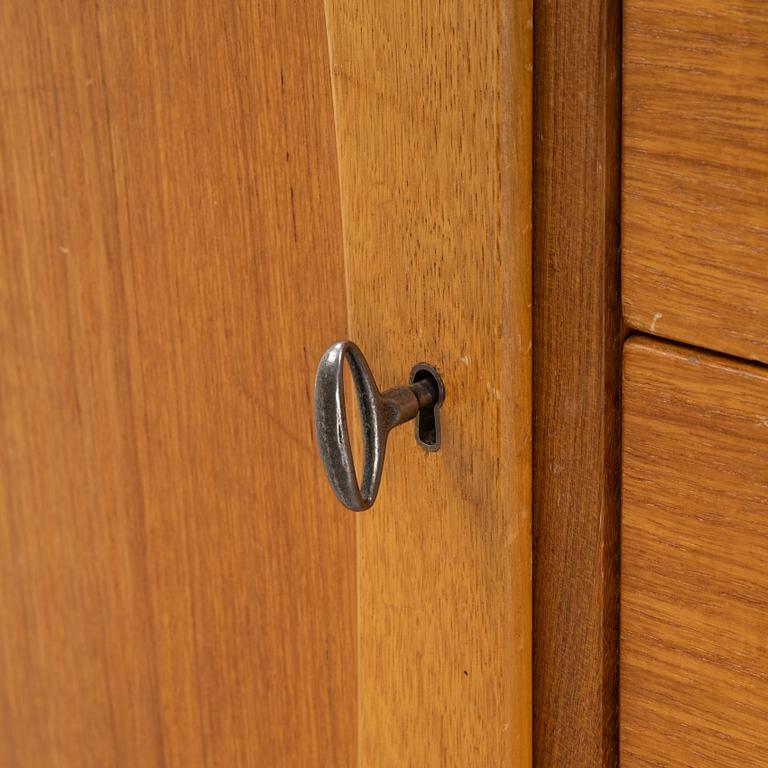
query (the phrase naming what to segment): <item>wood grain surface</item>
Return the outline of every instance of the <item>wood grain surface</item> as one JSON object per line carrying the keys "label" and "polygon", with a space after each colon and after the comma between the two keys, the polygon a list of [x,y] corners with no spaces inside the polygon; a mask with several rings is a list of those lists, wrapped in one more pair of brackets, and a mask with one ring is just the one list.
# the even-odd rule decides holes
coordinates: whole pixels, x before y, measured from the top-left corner
{"label": "wood grain surface", "polygon": [[625,345],[621,623],[621,768],[753,768],[768,765],[768,745],[765,738],[768,719],[768,479],[768,369],[646,339],[636,339]]}
{"label": "wood grain surface", "polygon": [[344,280],[335,139],[323,7],[317,3],[95,2],[7,0],[0,9],[0,345],[0,764],[19,768],[137,766],[340,766],[356,764],[355,521],[329,497],[312,442],[310,397],[314,367],[327,342],[345,334]]}
{"label": "wood grain surface", "polygon": [[620,3],[615,0],[585,0],[569,3],[539,0],[535,3],[534,88],[533,414],[534,584],[534,764],[540,768],[606,768],[616,765],[618,741],[618,541],[620,338],[618,227],[619,177],[619,77]]}
{"label": "wood grain surface", "polygon": [[624,3],[622,269],[624,315],[629,325],[648,332],[743,357],[768,362],[768,94],[768,5],[762,0],[628,0]]}
{"label": "wood grain surface", "polygon": [[527,0],[460,4],[425,1],[326,0],[335,101],[351,335],[366,353],[382,386],[401,384],[413,364],[424,359],[439,368],[446,385],[441,451],[430,455],[417,448],[411,429],[398,429],[391,437],[379,497],[374,507],[358,517],[360,700],[360,753],[363,766],[530,766],[531,757],[531,659],[530,436],[531,7]]}

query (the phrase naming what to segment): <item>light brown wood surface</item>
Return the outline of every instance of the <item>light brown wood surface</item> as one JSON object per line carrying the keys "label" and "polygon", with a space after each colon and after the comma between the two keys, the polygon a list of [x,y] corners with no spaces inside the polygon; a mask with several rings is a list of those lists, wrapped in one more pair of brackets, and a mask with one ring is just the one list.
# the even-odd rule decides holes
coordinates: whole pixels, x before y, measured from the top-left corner
{"label": "light brown wood surface", "polygon": [[763,0],[628,0],[624,3],[622,269],[624,315],[629,325],[648,332],[743,357],[768,362],[768,84],[768,4]]}
{"label": "light brown wood surface", "polygon": [[618,274],[619,130],[619,2],[615,0],[584,0],[567,3],[535,2],[534,97],[533,413],[534,585],[534,764],[540,768],[606,768],[616,765],[618,742],[618,522],[621,329]]}
{"label": "light brown wood surface", "polygon": [[20,768],[138,766],[342,766],[356,763],[355,517],[338,508],[327,492],[312,440],[310,399],[314,367],[326,344],[346,331],[336,153],[324,17],[321,3],[97,2],[8,0],[0,8],[0,378],[0,765]]}
{"label": "light brown wood surface", "polygon": [[358,518],[358,564],[361,765],[369,766],[529,766],[531,758],[530,372],[531,6],[524,0],[459,5],[434,2],[326,0],[335,101],[351,337],[361,345],[383,387],[401,383],[418,360],[432,362],[444,376],[443,448],[427,455],[416,446],[411,428],[392,433],[378,501]]}
{"label": "light brown wood surface", "polygon": [[768,369],[645,339],[628,341],[624,360],[623,483],[621,614],[621,768],[755,768],[768,764],[766,725],[768,721],[768,392]]}

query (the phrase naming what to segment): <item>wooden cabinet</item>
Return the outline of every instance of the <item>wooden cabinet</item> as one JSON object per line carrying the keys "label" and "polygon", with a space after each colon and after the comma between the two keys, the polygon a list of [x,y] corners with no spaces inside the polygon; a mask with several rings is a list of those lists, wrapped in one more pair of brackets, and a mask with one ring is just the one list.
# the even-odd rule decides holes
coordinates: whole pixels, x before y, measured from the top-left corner
{"label": "wooden cabinet", "polygon": [[[490,4],[360,0],[125,0],[7,0],[0,9],[0,464],[0,764],[23,768],[141,766],[417,766],[580,768],[749,766],[767,763],[765,578],[768,441],[768,7],[763,0],[498,0]],[[311,424],[314,369],[327,345],[346,337],[361,345],[383,389],[403,383],[415,362],[433,363],[445,383],[440,452],[421,452],[408,428],[392,432],[377,503],[357,517],[338,505],[323,477]]]}

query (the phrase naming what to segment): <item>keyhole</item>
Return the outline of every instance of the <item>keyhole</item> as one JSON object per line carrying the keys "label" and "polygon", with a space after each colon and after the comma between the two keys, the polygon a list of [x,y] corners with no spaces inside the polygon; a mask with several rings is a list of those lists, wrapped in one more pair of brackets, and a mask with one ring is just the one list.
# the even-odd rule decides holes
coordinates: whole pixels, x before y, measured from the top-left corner
{"label": "keyhole", "polygon": [[429,405],[422,407],[415,418],[415,432],[417,443],[426,450],[432,452],[439,450],[440,446],[440,433],[439,410],[444,398],[444,388],[442,380],[436,370],[431,366],[425,363],[419,363],[412,368],[410,379],[410,383],[413,384],[422,382],[428,384],[436,393],[435,400]]}

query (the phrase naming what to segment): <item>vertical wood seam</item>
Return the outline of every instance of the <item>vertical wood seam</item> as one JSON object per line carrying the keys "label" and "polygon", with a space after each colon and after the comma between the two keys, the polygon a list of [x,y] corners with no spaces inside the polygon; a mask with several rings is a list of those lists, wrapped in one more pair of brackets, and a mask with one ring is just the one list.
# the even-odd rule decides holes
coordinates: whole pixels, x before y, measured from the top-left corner
{"label": "vertical wood seam", "polygon": [[[336,168],[340,215],[342,257],[344,280],[345,312],[347,331],[347,338],[353,340],[354,334],[351,324],[351,289],[349,277],[349,268],[347,242],[347,224],[345,212],[343,176],[341,166],[341,146],[339,128],[338,99],[336,80],[334,73],[334,50],[328,4],[332,0],[324,0],[323,9],[327,48],[327,59],[332,99],[332,107]],[[362,667],[360,663],[361,652],[360,617],[361,600],[360,595],[360,519],[356,512],[355,517],[355,597],[356,603],[354,612],[355,622],[355,651],[357,667],[355,699],[356,703],[356,720],[354,754],[355,763],[359,768],[362,758],[360,749],[362,725],[362,704],[361,687]],[[348,510],[341,510],[341,514],[346,514]]]}

